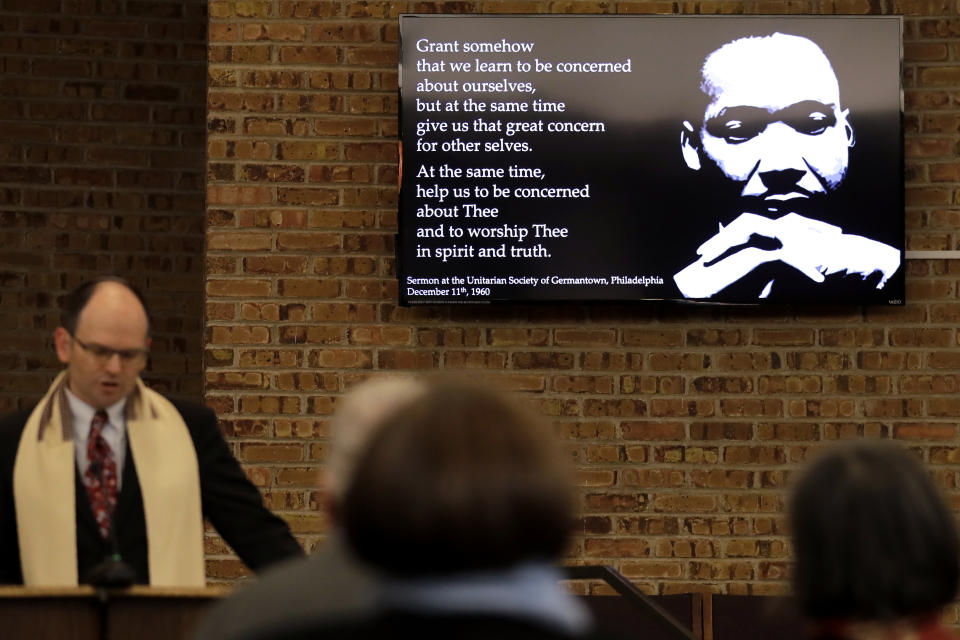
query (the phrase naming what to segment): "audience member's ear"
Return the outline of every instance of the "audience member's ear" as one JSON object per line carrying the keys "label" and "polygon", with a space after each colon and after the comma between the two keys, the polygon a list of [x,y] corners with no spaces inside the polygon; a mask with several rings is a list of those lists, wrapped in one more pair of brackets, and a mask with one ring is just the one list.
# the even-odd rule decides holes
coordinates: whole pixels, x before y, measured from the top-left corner
{"label": "audience member's ear", "polygon": [[699,140],[694,128],[689,121],[684,120],[681,132],[681,149],[684,161],[689,168],[693,170],[700,170],[701,166],[701,160],[699,152]]}
{"label": "audience member's ear", "polygon": [[338,528],[342,522],[342,509],[338,500],[333,496],[331,492],[327,491],[323,493],[322,504],[322,509],[328,517],[333,527]]}

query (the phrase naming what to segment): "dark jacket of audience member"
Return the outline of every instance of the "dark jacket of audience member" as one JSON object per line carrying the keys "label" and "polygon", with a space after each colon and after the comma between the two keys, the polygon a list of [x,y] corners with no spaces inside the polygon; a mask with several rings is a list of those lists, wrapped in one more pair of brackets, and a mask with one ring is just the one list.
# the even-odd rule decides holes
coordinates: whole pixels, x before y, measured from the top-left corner
{"label": "dark jacket of audience member", "polygon": [[312,625],[281,636],[285,638],[374,638],[391,637],[448,638],[584,638],[592,634],[588,613],[556,581],[562,575],[551,565],[565,547],[572,522],[572,488],[568,468],[551,431],[495,393],[470,387],[446,384],[435,386],[384,422],[360,455],[337,512],[346,539],[356,555],[380,573],[379,612],[365,620],[321,628]]}
{"label": "dark jacket of audience member", "polygon": [[292,561],[247,584],[209,610],[195,633],[195,640],[249,640],[281,634],[285,630],[326,626],[369,617],[375,612],[377,581],[370,568],[357,560],[343,538],[338,517],[346,486],[350,483],[358,457],[389,415],[402,411],[406,405],[426,390],[426,384],[418,378],[400,375],[391,375],[368,380],[351,388],[347,394],[337,400],[336,409],[330,423],[329,452],[322,473],[321,507],[329,519],[330,527],[328,539],[307,561]]}
{"label": "dark jacket of audience member", "polygon": [[796,565],[793,579],[796,597],[803,613],[816,623],[819,638],[868,638],[881,632],[887,640],[909,636],[926,640],[952,637],[939,624],[940,610],[954,599],[960,574],[960,546],[953,516],[924,468],[912,454],[889,442],[861,441],[843,444],[825,452],[806,470],[794,492],[790,512]]}

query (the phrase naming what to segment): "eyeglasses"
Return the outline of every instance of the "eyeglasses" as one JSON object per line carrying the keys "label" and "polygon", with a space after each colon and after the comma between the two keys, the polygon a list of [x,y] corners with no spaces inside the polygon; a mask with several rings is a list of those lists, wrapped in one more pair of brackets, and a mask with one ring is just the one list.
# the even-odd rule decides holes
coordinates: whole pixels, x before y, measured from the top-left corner
{"label": "eyeglasses", "polygon": [[115,349],[95,343],[86,343],[82,341],[75,336],[71,336],[72,340],[83,349],[89,353],[101,364],[108,363],[116,354],[123,365],[138,363],[142,363],[148,356],[148,350],[143,348],[127,349]]}

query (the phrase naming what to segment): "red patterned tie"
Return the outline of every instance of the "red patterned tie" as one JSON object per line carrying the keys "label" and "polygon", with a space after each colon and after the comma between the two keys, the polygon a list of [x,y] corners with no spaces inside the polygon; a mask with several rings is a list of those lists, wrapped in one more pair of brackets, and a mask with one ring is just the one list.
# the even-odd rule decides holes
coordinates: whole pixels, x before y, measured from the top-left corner
{"label": "red patterned tie", "polygon": [[[110,446],[103,437],[102,430],[108,421],[106,411],[100,410],[95,415],[92,421],[87,445],[88,467],[84,475],[84,481],[89,497],[92,509],[99,527],[102,537],[106,539],[109,535],[110,524],[117,497],[117,481],[116,464]],[[101,480],[106,484],[105,491],[101,484]]]}

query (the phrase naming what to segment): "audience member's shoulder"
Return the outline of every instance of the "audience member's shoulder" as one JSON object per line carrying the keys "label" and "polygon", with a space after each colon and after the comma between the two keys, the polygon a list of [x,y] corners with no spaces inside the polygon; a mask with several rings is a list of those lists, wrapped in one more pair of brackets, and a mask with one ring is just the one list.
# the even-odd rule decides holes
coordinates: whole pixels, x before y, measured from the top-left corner
{"label": "audience member's shoulder", "polygon": [[295,633],[299,629],[318,627],[339,626],[343,622],[371,615],[375,602],[374,579],[371,573],[354,559],[339,538],[335,536],[319,552],[306,559],[298,558],[273,567],[250,584],[244,586],[210,610],[198,630],[194,640],[247,640],[282,637],[285,632]]}

